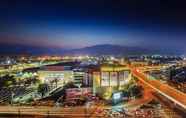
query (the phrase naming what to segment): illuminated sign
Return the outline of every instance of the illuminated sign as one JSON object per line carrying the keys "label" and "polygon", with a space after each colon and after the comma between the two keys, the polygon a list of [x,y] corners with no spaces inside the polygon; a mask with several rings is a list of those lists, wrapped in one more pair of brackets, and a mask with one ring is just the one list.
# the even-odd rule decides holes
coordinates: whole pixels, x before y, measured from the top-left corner
{"label": "illuminated sign", "polygon": [[116,100],[121,99],[122,96],[122,92],[117,92],[119,93],[114,93],[113,95],[113,99]]}

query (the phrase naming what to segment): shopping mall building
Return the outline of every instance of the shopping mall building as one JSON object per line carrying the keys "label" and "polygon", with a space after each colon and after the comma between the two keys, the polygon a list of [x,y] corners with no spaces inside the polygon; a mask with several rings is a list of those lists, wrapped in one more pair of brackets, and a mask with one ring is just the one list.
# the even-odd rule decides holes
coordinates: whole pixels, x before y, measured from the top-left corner
{"label": "shopping mall building", "polygon": [[49,83],[55,79],[58,79],[58,85],[61,86],[71,81],[75,83],[78,87],[82,86],[84,88],[91,88],[92,92],[92,94],[97,95],[106,99],[110,99],[110,98],[114,92],[115,93],[122,90],[125,85],[127,85],[131,78],[131,74],[129,68],[125,66],[117,64],[105,64],[91,65],[81,66],[80,63],[74,62],[66,62],[68,63],[64,63],[55,65],[46,66],[41,70],[38,71],[39,78],[42,82],[47,83]]}
{"label": "shopping mall building", "polygon": [[131,73],[128,67],[121,65],[113,65],[115,64],[109,65],[110,64],[106,65],[100,65],[96,67],[90,68],[89,69],[87,73],[87,77],[85,79],[87,80],[84,80],[84,84],[86,84],[90,86],[92,86],[93,92],[93,94],[97,95],[106,99],[110,99],[110,98],[112,95],[114,93],[122,90],[125,85],[130,81],[131,77]]}

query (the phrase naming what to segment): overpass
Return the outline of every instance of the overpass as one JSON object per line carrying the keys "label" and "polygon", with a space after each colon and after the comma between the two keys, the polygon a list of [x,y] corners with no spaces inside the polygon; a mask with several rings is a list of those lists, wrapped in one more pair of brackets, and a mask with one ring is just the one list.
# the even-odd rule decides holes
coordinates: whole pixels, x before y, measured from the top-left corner
{"label": "overpass", "polygon": [[138,69],[144,72],[151,71],[159,71],[168,67],[169,66],[165,65],[163,66],[150,66],[138,67]]}
{"label": "overpass", "polygon": [[181,92],[178,90],[177,90],[170,86],[164,83],[162,83],[158,80],[154,79],[150,79],[149,80],[148,75],[145,74],[138,69],[131,66],[129,66],[134,77],[136,77],[138,80],[147,85],[165,97],[173,102],[174,104],[179,106],[184,109],[185,112],[186,110],[186,94]]}

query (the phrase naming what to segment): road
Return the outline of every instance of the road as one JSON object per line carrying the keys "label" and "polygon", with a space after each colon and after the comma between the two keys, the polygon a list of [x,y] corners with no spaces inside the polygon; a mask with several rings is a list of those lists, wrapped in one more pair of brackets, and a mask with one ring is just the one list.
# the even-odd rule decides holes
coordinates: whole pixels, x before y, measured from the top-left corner
{"label": "road", "polygon": [[95,113],[97,108],[100,106],[93,106],[87,109],[87,108],[83,106],[73,107],[63,108],[65,107],[49,107],[39,106],[35,107],[27,106],[28,107],[20,106],[0,106],[0,112],[1,116],[3,114],[22,115],[43,116],[54,116],[67,117],[71,118],[76,116],[76,118],[80,118],[84,117],[95,118],[99,117],[103,118],[104,117],[103,114],[100,113],[98,114]]}
{"label": "road", "polygon": [[39,63],[25,63],[13,65],[13,66],[7,69],[0,69],[0,76],[1,76],[11,73],[15,73],[20,72],[25,69],[33,68],[42,66],[46,65],[50,65],[55,64],[60,62],[56,62],[42,63],[42,64],[38,62]]}
{"label": "road", "polygon": [[178,90],[177,90],[170,86],[164,83],[162,83],[158,80],[154,80],[156,79],[152,80],[148,79],[148,76],[146,75],[138,69],[131,67],[130,66],[133,75],[137,78],[142,82],[155,90],[167,98],[172,101],[176,104],[177,104],[186,110],[186,94],[183,93]]}

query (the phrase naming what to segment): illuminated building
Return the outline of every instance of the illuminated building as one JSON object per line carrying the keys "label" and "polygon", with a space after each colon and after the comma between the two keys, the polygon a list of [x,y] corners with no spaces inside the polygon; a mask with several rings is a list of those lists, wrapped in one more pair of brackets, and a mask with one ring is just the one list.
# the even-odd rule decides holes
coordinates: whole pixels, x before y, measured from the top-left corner
{"label": "illuminated building", "polygon": [[57,81],[59,86],[63,86],[65,83],[70,82],[70,81],[78,83],[76,82],[81,82],[79,79],[79,81],[76,79],[78,78],[74,79],[76,76],[77,78],[78,73],[73,71],[74,68],[80,64],[77,62],[65,62],[63,63],[52,65],[46,66],[41,70],[38,71],[38,75],[40,80],[42,81],[40,82],[47,83],[51,83],[51,81]]}
{"label": "illuminated building", "polygon": [[[93,71],[89,71],[87,77],[88,80],[90,85],[92,85],[93,90],[93,94],[96,94],[106,99],[112,98],[111,97],[112,93],[121,90],[123,86],[125,86],[129,81],[131,77],[130,71],[127,67],[120,65],[101,65],[98,67],[96,67],[91,70]],[[91,80],[92,82],[92,83],[90,82]]]}
{"label": "illuminated building", "polygon": [[73,81],[73,71],[69,70],[54,70],[56,71],[52,70],[54,71],[48,70],[40,70],[42,71],[38,71],[39,79],[40,79],[42,83],[51,83],[53,81],[57,81],[59,86],[62,86],[66,83],[70,81]]}
{"label": "illuminated building", "polygon": [[73,70],[73,78],[74,76],[73,81],[75,84],[76,85],[79,87],[81,86],[85,77],[85,72],[82,70]]}

